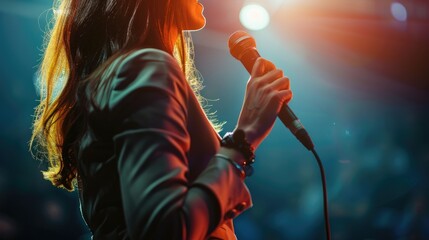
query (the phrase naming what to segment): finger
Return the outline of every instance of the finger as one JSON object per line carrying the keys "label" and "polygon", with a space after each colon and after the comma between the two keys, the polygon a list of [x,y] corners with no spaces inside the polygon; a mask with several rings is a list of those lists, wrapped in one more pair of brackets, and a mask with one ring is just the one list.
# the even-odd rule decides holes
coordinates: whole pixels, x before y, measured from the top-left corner
{"label": "finger", "polygon": [[251,77],[258,77],[268,72],[269,71],[276,69],[275,65],[271,62],[261,57],[259,57],[256,61],[252,69]]}
{"label": "finger", "polygon": [[290,88],[290,82],[289,78],[285,77],[282,77],[275,80],[266,86],[269,88],[273,90],[281,91],[282,90],[289,90]]}
{"label": "finger", "polygon": [[261,85],[267,85],[285,76],[282,70],[280,69],[275,69],[270,71],[261,77],[260,81]]}
{"label": "finger", "polygon": [[291,90],[282,90],[277,93],[277,98],[280,104],[285,104],[289,103],[292,99],[293,98],[293,94]]}
{"label": "finger", "polygon": [[274,94],[272,99],[270,103],[274,105],[272,106],[276,106],[278,107],[277,111],[280,111],[280,109],[283,105],[288,103],[292,99],[293,95],[291,90],[281,90]]}

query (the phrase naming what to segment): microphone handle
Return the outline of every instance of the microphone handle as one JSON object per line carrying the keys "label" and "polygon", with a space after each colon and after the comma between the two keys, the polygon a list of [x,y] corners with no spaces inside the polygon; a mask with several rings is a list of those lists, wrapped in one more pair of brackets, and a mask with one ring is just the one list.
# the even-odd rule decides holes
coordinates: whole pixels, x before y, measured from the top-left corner
{"label": "microphone handle", "polygon": [[[290,108],[287,104],[284,104],[281,109],[278,115],[279,118],[283,123],[300,142],[310,151],[314,149],[314,145],[308,133],[298,118]],[[254,65],[256,61],[260,56],[256,48],[254,47],[242,52],[244,53],[238,57],[250,75]]]}

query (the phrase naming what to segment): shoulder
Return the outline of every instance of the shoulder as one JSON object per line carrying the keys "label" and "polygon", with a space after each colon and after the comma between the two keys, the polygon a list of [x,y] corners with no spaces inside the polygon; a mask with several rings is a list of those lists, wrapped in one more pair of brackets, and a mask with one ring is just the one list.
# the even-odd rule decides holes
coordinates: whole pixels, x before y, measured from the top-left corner
{"label": "shoulder", "polygon": [[173,65],[177,65],[175,58],[168,53],[159,49],[153,48],[144,48],[136,50],[135,50],[128,54],[124,59],[123,63],[132,63],[136,61],[146,61],[163,62],[173,64]]}
{"label": "shoulder", "polygon": [[133,107],[138,107],[148,101],[147,96],[152,96],[157,93],[158,98],[162,98],[168,101],[175,100],[185,110],[187,105],[189,94],[189,86],[182,71],[177,62],[170,54],[157,49],[147,48],[134,51],[118,60],[115,73],[112,82],[108,104],[110,111],[116,112],[116,110],[125,108],[129,109]]}
{"label": "shoulder", "polygon": [[146,48],[131,52],[121,60],[116,74],[118,78],[125,77],[141,73],[150,73],[156,71],[159,76],[163,74],[168,75],[172,74],[176,77],[184,79],[183,74],[175,58],[166,52],[158,49],[150,48]]}
{"label": "shoulder", "polygon": [[177,93],[186,90],[186,79],[180,67],[175,59],[169,54],[160,50],[152,48],[145,48],[132,52],[119,61],[118,66],[113,82],[113,91],[133,87],[151,87],[174,91],[172,93]]}

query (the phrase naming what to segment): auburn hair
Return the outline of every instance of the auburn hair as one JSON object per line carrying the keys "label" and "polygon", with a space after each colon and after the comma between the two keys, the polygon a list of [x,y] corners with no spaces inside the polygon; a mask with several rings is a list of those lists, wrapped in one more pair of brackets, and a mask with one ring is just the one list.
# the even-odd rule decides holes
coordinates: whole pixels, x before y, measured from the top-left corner
{"label": "auburn hair", "polygon": [[[180,31],[181,27],[176,25],[179,0],[56,0],[53,9],[52,29],[46,34],[43,60],[39,69],[40,102],[36,109],[30,148],[35,148],[37,158],[47,159],[48,167],[47,171],[42,171],[44,178],[51,181],[53,185],[72,191],[75,189],[77,176],[77,154],[79,141],[84,133],[86,127],[87,103],[81,89],[88,84],[95,92],[103,84],[100,77],[114,60],[125,56],[134,50],[147,46],[159,48],[175,56],[193,90],[199,99],[201,104],[204,100],[198,93],[201,88],[201,83],[196,73],[192,59],[192,42],[188,33]],[[173,42],[170,32],[173,26],[179,29],[177,41]],[[213,124],[219,131],[222,124]]]}

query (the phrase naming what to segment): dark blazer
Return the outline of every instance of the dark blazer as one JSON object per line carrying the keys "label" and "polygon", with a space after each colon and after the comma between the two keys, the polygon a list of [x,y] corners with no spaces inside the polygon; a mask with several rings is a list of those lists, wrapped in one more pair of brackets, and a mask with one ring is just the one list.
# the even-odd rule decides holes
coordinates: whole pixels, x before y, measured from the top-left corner
{"label": "dark blazer", "polygon": [[231,219],[252,205],[249,191],[231,164],[225,160],[212,158],[219,148],[219,136],[212,127],[177,63],[171,55],[157,49],[141,49],[131,54],[123,60],[114,62],[105,75],[113,74],[113,79],[104,91],[97,92],[95,100],[90,106],[88,127],[80,145],[78,161],[79,184],[82,215],[92,232],[94,240],[123,239],[208,239],[235,239]]}

